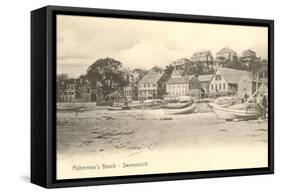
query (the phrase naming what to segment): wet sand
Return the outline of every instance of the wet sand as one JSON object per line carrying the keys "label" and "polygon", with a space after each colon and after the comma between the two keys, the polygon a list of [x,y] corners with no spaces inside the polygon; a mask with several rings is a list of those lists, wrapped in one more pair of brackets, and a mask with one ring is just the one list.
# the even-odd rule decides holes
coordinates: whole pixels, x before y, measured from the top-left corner
{"label": "wet sand", "polygon": [[199,112],[187,115],[166,115],[163,110],[143,110],[109,111],[101,107],[97,108],[93,107],[82,112],[58,111],[57,116],[57,178],[60,179],[111,176],[175,172],[181,172],[244,168],[263,167],[267,167],[267,122],[254,120],[250,121],[236,121],[227,122],[223,120],[219,120],[213,112]]}

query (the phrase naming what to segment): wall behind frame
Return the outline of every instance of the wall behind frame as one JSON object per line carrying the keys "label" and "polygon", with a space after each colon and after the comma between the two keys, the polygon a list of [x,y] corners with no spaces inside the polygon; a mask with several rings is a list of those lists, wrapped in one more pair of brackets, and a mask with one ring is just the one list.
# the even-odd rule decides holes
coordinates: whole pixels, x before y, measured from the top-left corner
{"label": "wall behind frame", "polygon": [[[275,53],[280,53],[280,39],[278,35],[281,31],[280,23],[281,19],[281,14],[279,10],[280,2],[272,0],[264,1],[247,1],[239,0],[231,2],[227,2],[218,0],[208,1],[199,0],[195,1],[182,1],[178,0],[170,1],[152,1],[146,0],[135,2],[127,0],[121,2],[112,0],[96,1],[86,0],[79,2],[71,2],[64,0],[59,1],[49,0],[50,1],[37,0],[21,1],[11,0],[2,3],[1,10],[1,28],[0,45],[2,53],[1,58],[1,93],[0,97],[1,107],[1,139],[0,143],[1,151],[1,158],[0,162],[1,170],[1,193],[20,192],[38,193],[47,191],[34,185],[29,184],[30,142],[30,50],[30,11],[48,4],[53,5],[77,6],[146,11],[169,12],[192,14],[229,16],[266,19],[275,19]],[[223,193],[266,193],[272,191],[278,190],[281,176],[280,166],[281,160],[280,150],[281,142],[277,140],[280,135],[281,122],[276,119],[275,128],[275,145],[276,149],[275,154],[276,174],[272,175],[210,179],[165,182],[121,185],[65,189],[53,190],[47,192],[74,193],[80,192],[87,193],[167,193]],[[278,99],[281,98],[281,92],[275,86],[275,115],[280,115],[281,105]],[[281,63],[280,56],[276,54],[275,61],[276,83],[281,81],[280,75],[281,71],[279,64]]]}

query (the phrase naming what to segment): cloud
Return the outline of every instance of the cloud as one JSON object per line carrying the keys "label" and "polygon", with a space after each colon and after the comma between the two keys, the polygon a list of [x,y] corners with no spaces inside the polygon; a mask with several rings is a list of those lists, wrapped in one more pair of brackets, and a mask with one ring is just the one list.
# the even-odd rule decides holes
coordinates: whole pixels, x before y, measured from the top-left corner
{"label": "cloud", "polygon": [[250,48],[256,51],[258,56],[267,57],[267,29],[263,27],[256,27],[206,24],[174,22],[156,21],[94,17],[76,16],[64,16],[62,15],[57,17],[57,33],[58,37],[57,48],[58,72],[65,72],[70,73],[75,77],[86,71],[87,67],[99,58],[112,57],[122,62],[126,67],[133,68],[137,67],[150,69],[154,65],[164,66],[174,60],[185,57],[190,58],[194,52],[202,50],[211,50],[214,57],[216,52],[222,48],[227,46],[236,51],[240,55],[243,50]]}

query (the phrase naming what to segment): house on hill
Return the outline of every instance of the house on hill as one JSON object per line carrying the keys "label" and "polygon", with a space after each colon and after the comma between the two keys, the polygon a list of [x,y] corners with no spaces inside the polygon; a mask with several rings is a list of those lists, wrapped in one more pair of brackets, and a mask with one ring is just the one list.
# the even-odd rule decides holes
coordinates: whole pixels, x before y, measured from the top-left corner
{"label": "house on hill", "polygon": [[155,72],[151,71],[142,78],[138,83],[138,99],[141,100],[152,99],[159,98],[157,99],[164,97],[162,96],[166,93],[165,89],[165,86],[166,78],[164,74],[160,72]]}
{"label": "house on hill", "polygon": [[255,58],[256,58],[256,52],[253,51],[249,49],[246,50],[242,52],[242,57],[250,59]]}
{"label": "house on hill", "polygon": [[216,53],[216,61],[219,62],[223,62],[221,63],[228,61],[234,62],[232,61],[237,60],[237,53],[231,49],[227,47],[226,47],[224,48],[223,48]]}
{"label": "house on hill", "polygon": [[191,76],[172,76],[168,81],[166,84],[166,91],[168,96],[173,96],[175,97],[180,96],[190,96],[199,97],[201,92],[200,89],[200,83],[198,79],[193,75],[189,75]]}
{"label": "house on hill", "polygon": [[236,64],[234,63],[238,62],[238,56],[236,52],[231,49],[227,47],[226,47],[224,48],[223,48],[216,53],[216,69],[220,67],[224,67],[229,65],[232,64]]}
{"label": "house on hill", "polygon": [[250,69],[254,68],[254,66],[256,62],[259,58],[256,56],[256,52],[253,51],[249,49],[246,50],[242,52],[242,57],[240,57],[240,60],[242,64],[242,66],[247,68]]}
{"label": "house on hill", "polygon": [[203,69],[202,68],[202,72],[208,72],[213,70],[213,64],[214,60],[210,50],[205,51],[197,52],[192,55],[191,60],[194,64],[198,65],[202,65]]}
{"label": "house on hill", "polygon": [[173,61],[169,64],[173,66],[175,70],[181,70],[188,71],[189,68],[193,66],[193,62],[186,58],[182,58],[178,59],[174,61]]}
{"label": "house on hill", "polygon": [[226,68],[220,68],[216,70],[216,71],[213,75],[210,82],[209,89],[209,93],[213,95],[219,96],[224,95],[237,95],[240,97],[244,97],[245,93],[249,96],[254,92],[255,84],[251,73],[247,71],[243,71],[234,69]]}

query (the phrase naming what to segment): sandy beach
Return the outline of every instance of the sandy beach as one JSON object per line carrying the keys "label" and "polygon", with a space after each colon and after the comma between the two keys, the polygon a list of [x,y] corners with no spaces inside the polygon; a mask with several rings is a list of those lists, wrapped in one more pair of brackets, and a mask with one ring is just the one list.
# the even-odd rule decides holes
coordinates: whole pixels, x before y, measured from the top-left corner
{"label": "sandy beach", "polygon": [[109,111],[102,107],[96,107],[92,105],[88,105],[88,110],[78,112],[72,111],[57,111],[57,179],[62,179],[130,175],[175,172],[184,172],[214,170],[246,168],[263,167],[267,167],[267,135],[268,129],[266,121],[251,120],[251,121],[226,121],[218,119],[216,115],[211,111],[198,111],[195,113],[187,115],[166,115],[162,109],[154,110],[143,110]]}

